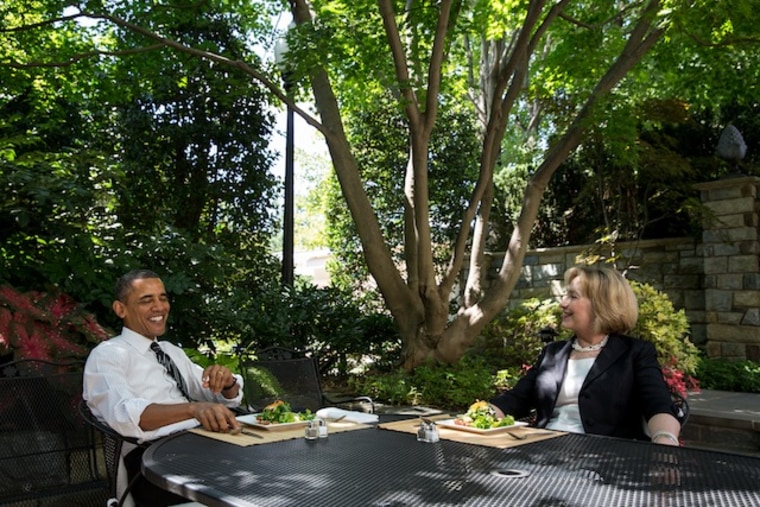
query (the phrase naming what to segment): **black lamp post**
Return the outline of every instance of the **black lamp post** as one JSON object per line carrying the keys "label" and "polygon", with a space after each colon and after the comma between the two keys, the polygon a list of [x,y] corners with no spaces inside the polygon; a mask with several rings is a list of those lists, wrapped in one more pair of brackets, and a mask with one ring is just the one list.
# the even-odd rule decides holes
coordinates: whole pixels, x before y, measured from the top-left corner
{"label": "black lamp post", "polygon": [[[292,109],[288,104],[287,109],[286,141],[285,160],[283,237],[282,282],[283,287],[292,287],[294,279],[294,114]],[[288,49],[286,38],[284,34],[278,40],[275,46],[275,61],[280,69],[286,93],[290,98],[293,86],[292,75],[288,68],[286,56]]]}

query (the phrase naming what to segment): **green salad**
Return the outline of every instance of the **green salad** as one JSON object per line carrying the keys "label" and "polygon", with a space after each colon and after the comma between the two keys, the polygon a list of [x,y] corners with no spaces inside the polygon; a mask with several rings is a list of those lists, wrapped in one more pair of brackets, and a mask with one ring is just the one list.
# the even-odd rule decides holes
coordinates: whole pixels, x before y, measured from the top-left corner
{"label": "green salad", "polygon": [[496,417],[492,408],[484,401],[477,401],[471,405],[466,413],[457,419],[457,423],[468,426],[480,429],[489,429],[514,425],[515,421],[513,416],[507,415],[500,419]]}
{"label": "green salad", "polygon": [[289,404],[281,400],[277,400],[269,405],[267,405],[261,413],[257,415],[258,422],[264,424],[280,424],[311,420],[315,418],[315,414],[307,409],[302,412],[293,412]]}

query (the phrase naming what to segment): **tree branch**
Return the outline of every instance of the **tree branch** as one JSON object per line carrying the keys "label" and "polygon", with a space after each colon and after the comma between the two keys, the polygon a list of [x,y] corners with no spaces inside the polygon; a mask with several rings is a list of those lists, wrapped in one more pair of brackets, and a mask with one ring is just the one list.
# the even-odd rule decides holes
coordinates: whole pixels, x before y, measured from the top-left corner
{"label": "tree branch", "polygon": [[76,64],[80,61],[92,58],[96,58],[102,56],[113,56],[117,57],[143,53],[165,48],[166,45],[159,43],[152,45],[143,47],[114,51],[94,50],[76,54],[65,61],[34,62],[30,63],[22,63],[15,61],[10,61],[2,64],[12,68],[43,68],[66,67]]}
{"label": "tree branch", "polygon": [[436,119],[438,107],[438,97],[440,89],[444,57],[446,52],[446,41],[448,33],[452,3],[452,0],[442,0],[439,5],[440,12],[436,29],[435,37],[428,68],[427,94],[426,98],[425,119],[425,129],[428,133],[431,131]]}
{"label": "tree branch", "polygon": [[395,13],[391,0],[380,0],[378,1],[381,16],[385,30],[395,69],[396,77],[400,87],[399,91],[404,100],[405,108],[408,117],[413,126],[421,127],[421,120],[418,101],[411,84],[411,80],[402,42],[395,19]]}

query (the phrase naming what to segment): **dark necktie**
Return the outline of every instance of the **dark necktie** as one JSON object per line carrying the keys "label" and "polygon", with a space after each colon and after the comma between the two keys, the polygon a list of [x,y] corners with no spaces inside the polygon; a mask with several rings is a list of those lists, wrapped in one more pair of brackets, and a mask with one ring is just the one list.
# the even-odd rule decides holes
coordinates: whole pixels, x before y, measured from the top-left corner
{"label": "dark necktie", "polygon": [[191,401],[185,382],[176,365],[168,355],[163,351],[158,343],[159,342],[152,342],[150,347],[155,353],[159,363],[162,364],[171,377],[175,380],[179,389],[187,400]]}

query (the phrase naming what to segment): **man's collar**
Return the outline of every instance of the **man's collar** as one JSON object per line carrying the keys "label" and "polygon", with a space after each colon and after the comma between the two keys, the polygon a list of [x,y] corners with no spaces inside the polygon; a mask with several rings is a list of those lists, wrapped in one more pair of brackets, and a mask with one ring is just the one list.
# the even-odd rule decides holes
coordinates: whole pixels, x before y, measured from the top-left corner
{"label": "man's collar", "polygon": [[125,341],[138,350],[144,352],[149,349],[153,339],[144,336],[124,326],[122,329],[121,335]]}

